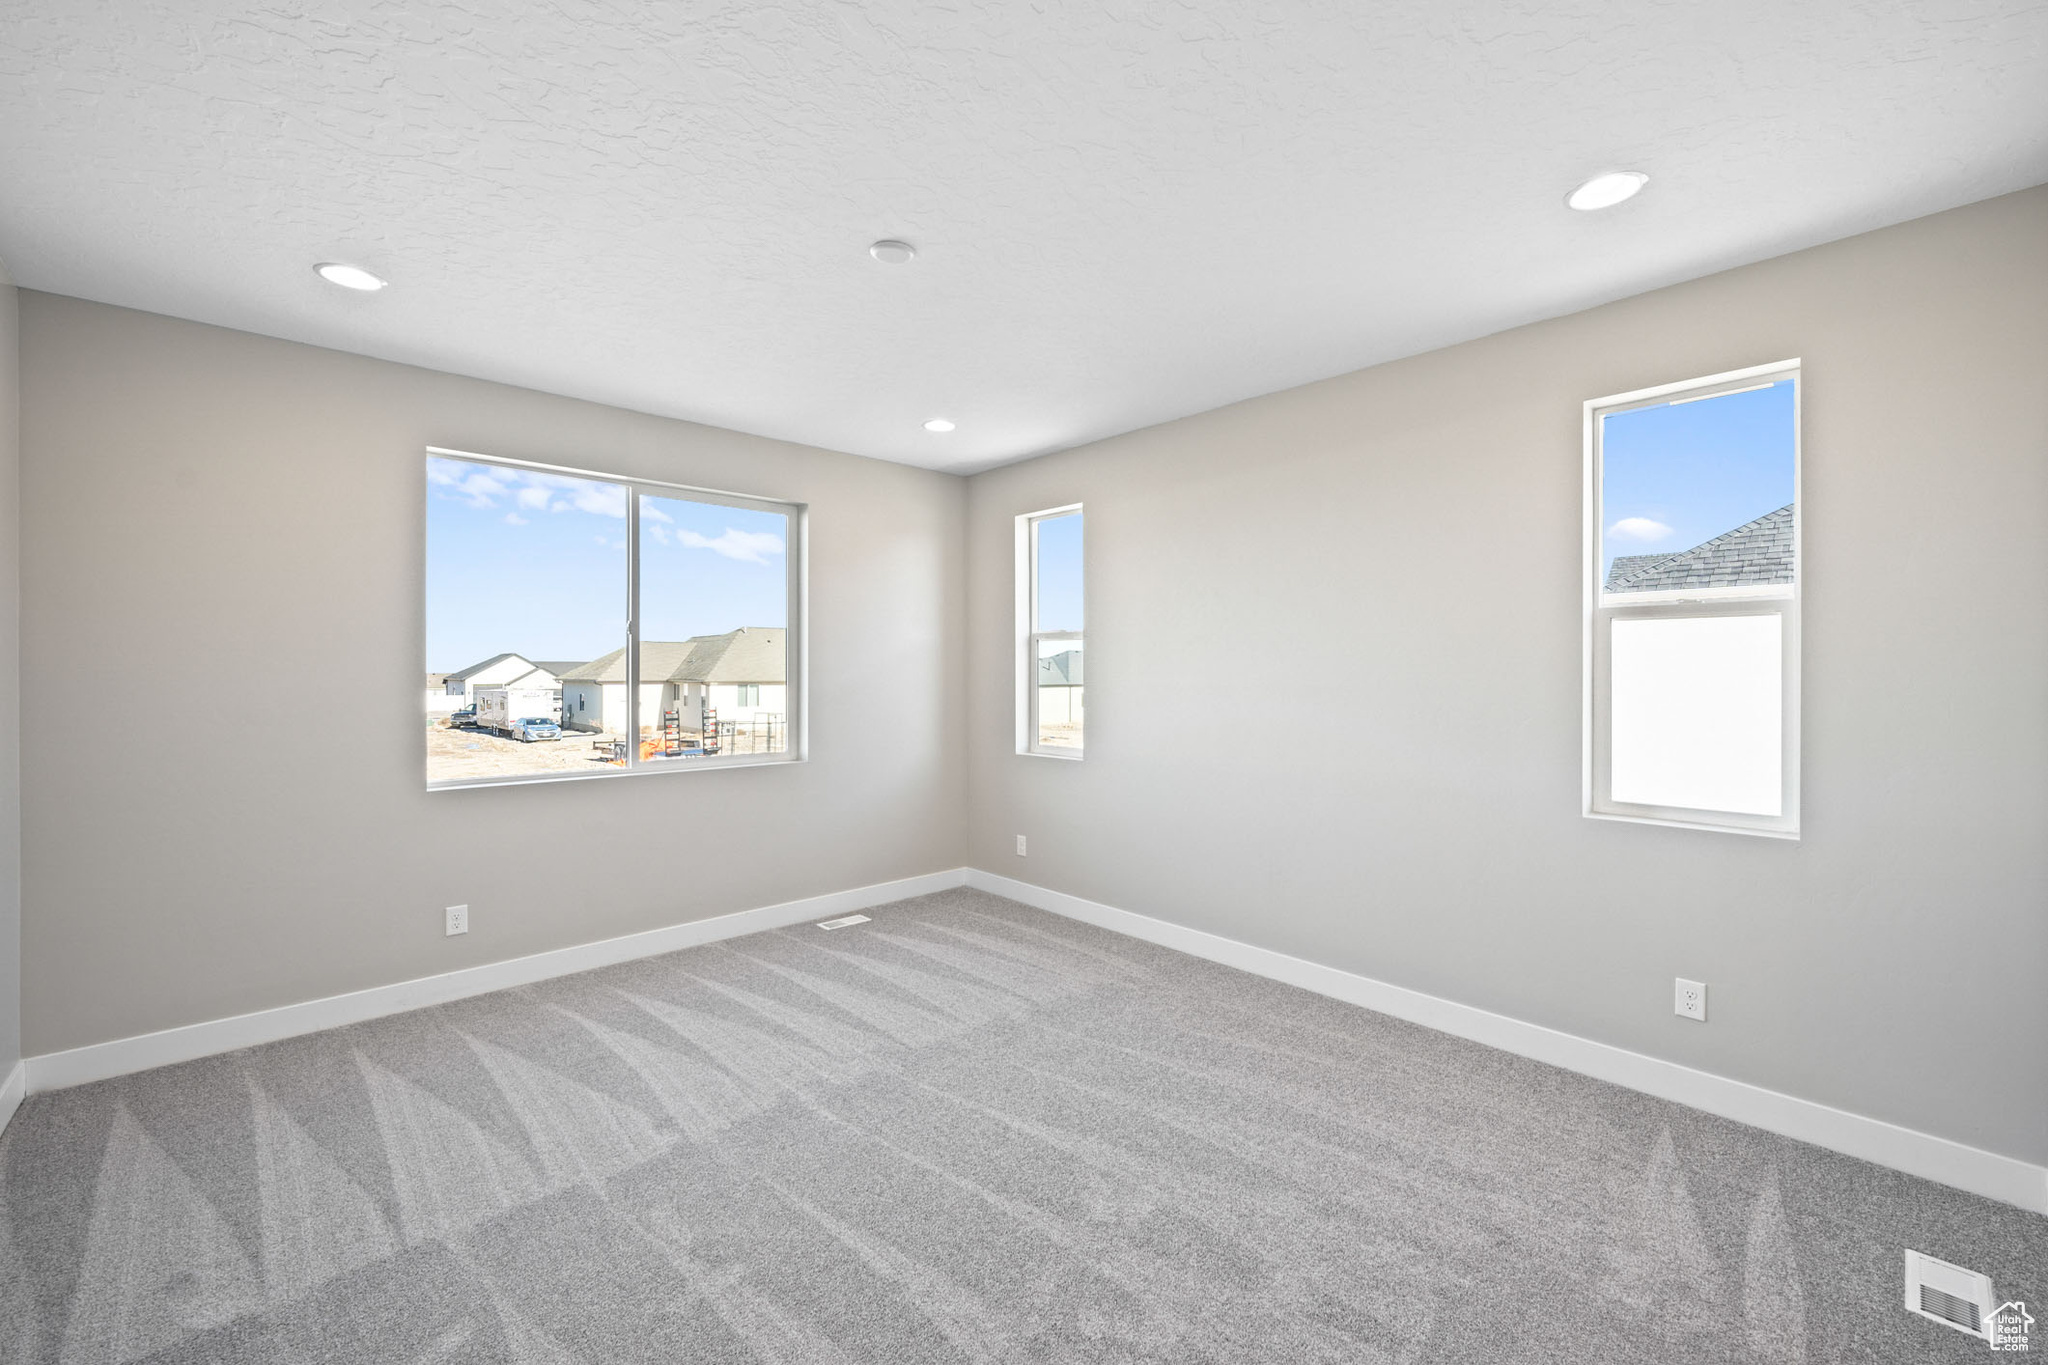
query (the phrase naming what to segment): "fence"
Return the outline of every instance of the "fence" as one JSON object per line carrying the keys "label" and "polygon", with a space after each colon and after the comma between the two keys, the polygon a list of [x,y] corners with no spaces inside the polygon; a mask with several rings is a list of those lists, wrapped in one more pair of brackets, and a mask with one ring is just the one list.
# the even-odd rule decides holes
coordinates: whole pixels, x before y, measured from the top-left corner
{"label": "fence", "polygon": [[719,745],[721,754],[761,754],[786,752],[788,740],[786,718],[779,714],[719,721]]}

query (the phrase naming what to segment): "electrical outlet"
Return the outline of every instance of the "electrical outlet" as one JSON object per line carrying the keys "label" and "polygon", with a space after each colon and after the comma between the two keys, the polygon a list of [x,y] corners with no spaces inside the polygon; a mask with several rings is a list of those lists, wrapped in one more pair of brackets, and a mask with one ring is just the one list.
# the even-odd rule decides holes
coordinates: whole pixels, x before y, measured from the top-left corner
{"label": "electrical outlet", "polygon": [[1677,1015],[1701,1022],[1707,1021],[1707,988],[1704,983],[1678,978],[1675,982],[1674,1011]]}
{"label": "electrical outlet", "polygon": [[469,908],[466,904],[446,907],[446,936],[467,934]]}
{"label": "electrical outlet", "polygon": [[1027,856],[1027,845],[1026,836],[1020,834],[1016,836],[1016,852],[1018,856]]}

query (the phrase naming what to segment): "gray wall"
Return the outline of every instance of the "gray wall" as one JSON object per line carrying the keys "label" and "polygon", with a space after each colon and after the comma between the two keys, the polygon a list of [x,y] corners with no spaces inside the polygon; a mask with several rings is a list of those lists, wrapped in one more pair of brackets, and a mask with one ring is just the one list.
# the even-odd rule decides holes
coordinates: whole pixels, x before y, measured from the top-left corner
{"label": "gray wall", "polygon": [[[29,700],[21,771],[36,798],[25,816],[25,1043],[31,1055],[955,866],[964,838],[961,700],[964,482],[955,478],[76,300],[23,291],[24,451],[23,695]],[[429,793],[421,788],[423,449],[428,443],[806,501],[811,505],[811,762],[797,765]],[[470,934],[443,937],[442,906],[469,903]]]}
{"label": "gray wall", "polygon": [[[969,505],[970,863],[986,869],[2030,1160],[2048,1160],[2048,623],[2041,606],[2048,559],[2048,189],[2037,189],[975,477]],[[1793,356],[1805,358],[1804,840],[1797,842],[1593,821],[1580,817],[1581,400]],[[1087,511],[1089,756],[1079,764],[1012,754],[1012,517],[1074,500]],[[1710,1024],[1673,1017],[1670,982],[1681,973],[1710,983]]]}
{"label": "gray wall", "polygon": [[20,646],[19,607],[20,530],[19,501],[20,450],[19,339],[18,292],[0,266],[0,1080],[4,1080],[23,1054],[21,1024],[21,878],[19,674]]}
{"label": "gray wall", "polygon": [[[2040,609],[2048,483],[2048,188],[1987,203],[976,477],[972,482],[74,300],[23,292],[22,726],[24,1050],[36,1054],[970,862],[992,870],[2035,1161],[2048,1160],[2048,853],[2048,623]],[[420,722],[422,447],[433,443],[810,501],[814,759],[802,766],[426,794],[411,729]],[[1580,400],[1797,354],[1806,358],[1805,839],[1797,843],[1587,821],[1578,816]],[[1076,499],[1089,510],[1090,756],[1080,765],[1011,754],[1011,518]],[[13,843],[14,641],[0,628],[0,990],[10,989]],[[1671,977],[1708,980],[1714,1021],[1702,1028],[1670,1015]],[[0,540],[15,535],[9,448],[0,443]],[[441,936],[442,905],[472,905],[468,937]],[[0,620],[14,602],[12,547],[0,544]]]}

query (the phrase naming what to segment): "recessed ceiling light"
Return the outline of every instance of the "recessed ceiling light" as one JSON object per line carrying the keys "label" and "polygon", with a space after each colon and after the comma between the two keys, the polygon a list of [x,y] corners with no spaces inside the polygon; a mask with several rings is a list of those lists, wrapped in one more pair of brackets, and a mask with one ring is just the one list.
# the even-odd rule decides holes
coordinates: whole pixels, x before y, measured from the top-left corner
{"label": "recessed ceiling light", "polygon": [[914,259],[917,253],[915,247],[906,242],[892,239],[884,239],[873,243],[869,248],[870,255],[877,261],[888,264],[904,264]]}
{"label": "recessed ceiling light", "polygon": [[1617,171],[1596,176],[1580,185],[1567,196],[1565,203],[1575,210],[1589,211],[1601,209],[1618,204],[1634,196],[1648,181],[1648,174],[1636,171]]}
{"label": "recessed ceiling light", "polygon": [[923,423],[924,430],[935,433],[945,433],[955,431],[955,422],[944,418],[933,418]]}
{"label": "recessed ceiling light", "polygon": [[373,292],[387,287],[388,281],[358,266],[337,262],[326,262],[314,266],[316,273],[325,280],[340,287],[358,291]]}

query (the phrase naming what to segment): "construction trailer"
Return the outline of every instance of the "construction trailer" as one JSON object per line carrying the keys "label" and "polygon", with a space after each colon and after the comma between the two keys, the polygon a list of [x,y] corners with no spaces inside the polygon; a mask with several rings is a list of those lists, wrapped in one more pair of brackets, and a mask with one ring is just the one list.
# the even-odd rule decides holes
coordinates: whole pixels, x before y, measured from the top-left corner
{"label": "construction trailer", "polygon": [[477,712],[474,725],[507,736],[517,721],[528,718],[545,718],[559,724],[561,717],[561,693],[559,689],[529,688],[500,686],[475,688]]}

